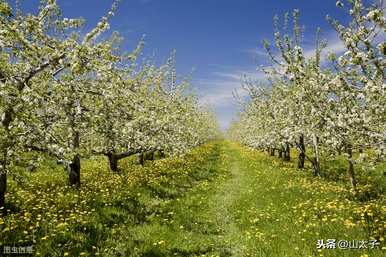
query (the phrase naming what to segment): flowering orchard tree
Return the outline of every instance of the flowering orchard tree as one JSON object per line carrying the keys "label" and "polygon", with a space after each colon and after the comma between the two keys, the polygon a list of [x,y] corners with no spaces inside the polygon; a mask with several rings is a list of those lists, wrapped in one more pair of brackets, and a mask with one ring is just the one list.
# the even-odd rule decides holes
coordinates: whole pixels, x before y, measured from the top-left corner
{"label": "flowering orchard tree", "polygon": [[[380,156],[384,154],[386,131],[386,109],[385,75],[384,71],[385,67],[385,20],[383,6],[383,1],[379,1],[368,7],[364,6],[361,0],[348,1],[348,12],[352,20],[347,26],[343,26],[336,20],[329,17],[328,19],[335,29],[347,50],[342,56],[338,57],[332,53],[330,57],[336,70],[335,78],[329,86],[329,90],[333,96],[331,100],[333,111],[327,119],[331,133],[329,144],[339,144],[344,146],[349,165],[350,182],[355,190],[356,184],[354,169],[353,149],[361,149],[361,158],[365,154],[362,149],[367,148],[376,150]],[[344,9],[344,4],[338,0],[337,5]]]}
{"label": "flowering orchard tree", "polygon": [[[272,84],[272,88],[266,91],[265,101],[268,101],[268,110],[264,110],[261,114],[258,123],[264,123],[266,127],[267,135],[260,139],[269,143],[271,149],[278,149],[281,156],[284,152],[284,158],[289,160],[289,151],[291,144],[299,150],[298,167],[303,169],[305,158],[309,159],[313,165],[315,175],[320,175],[320,139],[323,135],[324,131],[323,115],[326,107],[326,101],[328,93],[324,88],[320,86],[328,81],[329,75],[320,69],[320,59],[321,51],[325,45],[324,41],[317,40],[317,48],[314,56],[308,59],[304,56],[304,52],[301,46],[301,29],[298,23],[299,10],[293,12],[293,24],[292,37],[288,31],[289,15],[285,14],[284,25],[284,34],[282,34],[277,16],[274,19],[274,30],[276,53],[271,47],[269,43],[265,41],[264,46],[272,62],[272,66],[263,68]],[[254,85],[249,83],[246,88],[250,93],[253,103],[258,90]],[[306,152],[306,144],[312,144],[313,154],[313,159]],[[263,113],[269,113],[265,118]]]}
{"label": "flowering orchard tree", "polygon": [[108,18],[112,16],[116,7],[115,3],[107,16],[102,18],[95,28],[94,28],[82,38],[74,31],[64,31],[64,35],[68,34],[68,41],[62,46],[67,54],[61,63],[61,73],[36,82],[38,84],[45,85],[44,90],[38,95],[41,102],[40,108],[33,108],[29,110],[33,113],[37,121],[34,127],[42,133],[34,133],[28,137],[31,142],[31,149],[49,153],[63,163],[69,174],[70,185],[80,186],[80,157],[88,152],[88,149],[82,145],[84,137],[90,132],[90,128],[95,114],[94,107],[94,98],[102,93],[95,82],[95,74],[105,69],[110,65],[108,61],[112,62],[117,59],[112,53],[112,45],[110,41],[96,41],[97,37],[103,32],[108,29]]}
{"label": "flowering orchard tree", "polygon": [[118,160],[138,153],[140,164],[144,161],[144,153],[148,153],[150,160],[154,152],[159,151],[162,155],[166,152],[170,154],[182,153],[201,142],[210,139],[206,135],[214,130],[203,131],[197,128],[205,127],[200,122],[216,125],[209,118],[204,111],[200,110],[194,95],[187,92],[190,83],[185,80],[178,84],[175,78],[174,53],[166,64],[158,69],[153,65],[146,63],[140,67],[133,63],[142,48],[141,44],[130,57],[126,66],[121,62],[98,74],[98,82],[103,91],[97,99],[97,110],[98,114],[94,123],[94,132],[88,137],[92,152],[106,155],[109,159],[111,171],[118,171]]}
{"label": "flowering orchard tree", "polygon": [[[301,32],[298,22],[298,11],[294,10],[292,38],[288,30],[288,14],[285,15],[284,30],[287,31],[282,37],[277,17],[274,21],[276,53],[266,41],[265,47],[273,65],[263,69],[267,74],[271,83],[270,88],[264,90],[258,85],[248,84],[246,87],[251,99],[241,116],[239,122],[232,125],[231,134],[235,135],[236,131],[240,131],[241,135],[234,136],[243,143],[253,147],[263,147],[278,148],[293,144],[299,151],[298,167],[303,168],[305,158],[312,163],[315,175],[321,175],[320,164],[321,151],[325,153],[335,153],[343,147],[348,161],[348,172],[353,190],[356,191],[353,150],[358,150],[363,160],[365,156],[364,147],[378,151],[378,157],[383,158],[386,138],[386,119],[385,76],[385,22],[382,0],[366,8],[360,0],[348,1],[348,11],[352,18],[350,25],[344,26],[332,18],[328,18],[348,51],[338,57],[333,52],[329,55],[332,65],[322,68],[320,64],[322,51],[326,43],[318,39],[314,57],[306,59],[301,44]],[[306,151],[307,146],[312,149],[312,158]],[[344,9],[344,4],[338,0],[337,5]]]}
{"label": "flowering orchard tree", "polygon": [[189,85],[188,79],[177,84],[174,54],[165,65],[160,67],[147,63],[138,66],[137,59],[143,47],[143,41],[129,54],[121,54],[119,48],[121,40],[116,32],[110,39],[101,40],[99,36],[109,28],[109,19],[113,16],[118,4],[114,2],[111,9],[96,26],[83,36],[79,31],[83,23],[82,19],[71,19],[63,18],[55,0],[43,1],[37,15],[23,15],[20,9],[13,11],[6,2],[0,0],[0,179],[0,207],[4,207],[4,202],[7,183],[7,175],[16,166],[19,159],[24,158],[26,151],[37,151],[51,156],[64,165],[69,174],[70,185],[80,186],[80,159],[96,153],[104,154],[109,158],[111,170],[118,171],[117,161],[132,154],[158,150],[174,154],[180,154],[201,143],[212,138],[218,129],[210,113],[199,106],[196,96],[188,91]]}
{"label": "flowering orchard tree", "polygon": [[14,165],[21,152],[25,150],[25,139],[30,134],[29,125],[35,122],[27,113],[38,103],[34,100],[35,93],[39,90],[39,82],[48,76],[53,77],[62,71],[62,63],[68,53],[65,46],[71,39],[57,36],[60,30],[78,28],[79,21],[67,20],[57,20],[57,24],[52,22],[54,18],[58,16],[58,11],[55,1],[47,1],[41,8],[37,15],[22,16],[20,10],[13,11],[5,1],[1,0],[0,5],[0,99],[0,114],[1,118],[0,129],[0,206],[4,206],[4,197],[6,190],[7,174]]}
{"label": "flowering orchard tree", "polygon": [[[135,62],[143,46],[142,40],[137,48],[131,54],[121,55],[114,55],[109,58],[103,59],[99,59],[99,68],[94,77],[94,86],[92,102],[90,106],[92,109],[92,114],[91,121],[85,141],[85,147],[93,153],[102,154],[108,157],[111,171],[118,171],[118,160],[136,153],[127,147],[130,134],[128,129],[129,123],[133,121],[134,104],[139,95],[137,94],[138,88],[146,84],[149,79],[147,74],[151,73],[151,68],[146,66],[141,67],[139,71],[135,71],[136,66]],[[120,41],[119,37],[116,33],[112,39],[111,43],[107,47],[111,53],[118,52],[118,48]],[[116,45],[116,50],[113,49],[112,45]]]}

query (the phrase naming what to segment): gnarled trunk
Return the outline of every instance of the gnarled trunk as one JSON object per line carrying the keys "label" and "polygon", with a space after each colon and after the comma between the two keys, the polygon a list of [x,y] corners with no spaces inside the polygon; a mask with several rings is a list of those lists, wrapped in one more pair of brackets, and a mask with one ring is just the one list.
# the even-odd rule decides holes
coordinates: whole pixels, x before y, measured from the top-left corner
{"label": "gnarled trunk", "polygon": [[109,164],[110,170],[114,172],[118,172],[119,170],[118,165],[118,161],[121,159],[128,157],[137,153],[137,151],[133,150],[129,150],[129,151],[121,153],[110,152],[103,154],[107,156],[109,160]]}
{"label": "gnarled trunk", "polygon": [[118,172],[118,159],[117,159],[115,154],[113,153],[109,153],[108,155],[107,153],[107,158],[108,156],[110,170],[113,172]]}
{"label": "gnarled trunk", "polygon": [[304,169],[305,157],[306,157],[305,154],[306,148],[305,150],[304,135],[300,135],[299,140],[299,147],[298,164],[298,168],[300,169]]}
{"label": "gnarled trunk", "polygon": [[69,179],[70,185],[72,185],[78,187],[80,186],[80,167],[81,169],[80,159],[79,155],[75,155],[70,165],[69,166]]}

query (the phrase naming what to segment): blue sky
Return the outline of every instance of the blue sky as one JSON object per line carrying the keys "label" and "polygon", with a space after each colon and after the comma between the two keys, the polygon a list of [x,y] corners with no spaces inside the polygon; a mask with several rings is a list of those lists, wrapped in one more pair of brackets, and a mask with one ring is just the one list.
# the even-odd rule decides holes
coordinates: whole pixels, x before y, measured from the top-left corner
{"label": "blue sky", "polygon": [[[180,76],[187,75],[194,69],[192,83],[199,95],[202,103],[208,104],[217,114],[221,126],[224,130],[237,113],[237,105],[231,93],[236,89],[243,96],[240,86],[240,79],[243,73],[258,79],[264,77],[256,69],[258,65],[266,63],[267,59],[262,53],[262,39],[272,39],[273,30],[272,19],[275,14],[282,16],[285,12],[300,9],[300,23],[305,26],[304,43],[305,49],[311,52],[314,47],[315,31],[317,27],[321,27],[323,37],[329,40],[329,51],[341,51],[342,47],[326,20],[328,14],[343,21],[347,18],[342,10],[338,9],[335,5],[335,0],[271,0],[267,1],[259,0],[122,0],[117,12],[111,21],[111,30],[119,31],[125,38],[124,49],[131,50],[145,34],[145,46],[144,57],[155,54],[157,60],[160,64],[165,61],[174,48],[177,52],[177,71]],[[85,29],[95,25],[98,21],[110,8],[112,0],[58,0],[65,17],[84,17],[87,21]],[[39,0],[24,0],[21,5],[26,12],[36,10]]]}

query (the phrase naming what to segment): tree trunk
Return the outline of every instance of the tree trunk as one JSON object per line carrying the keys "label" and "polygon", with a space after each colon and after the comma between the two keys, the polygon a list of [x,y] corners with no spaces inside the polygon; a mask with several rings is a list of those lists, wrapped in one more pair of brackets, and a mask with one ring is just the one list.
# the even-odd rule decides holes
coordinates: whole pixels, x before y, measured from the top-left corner
{"label": "tree trunk", "polygon": [[74,156],[73,160],[69,167],[70,169],[69,177],[70,185],[78,187],[80,186],[80,167],[81,167],[80,163],[80,159],[79,155],[75,155],[77,156]]}
{"label": "tree trunk", "polygon": [[[1,145],[1,149],[0,170],[0,208],[5,206],[5,194],[7,190],[7,171],[8,159],[7,161],[8,155],[8,147],[11,147],[13,144],[9,132],[12,120],[13,120],[13,112],[14,112],[12,107],[8,107],[5,111],[2,118],[1,125],[4,130],[5,130],[5,134],[3,134]],[[4,207],[4,212],[6,211]]]}
{"label": "tree trunk", "polygon": [[165,158],[165,154],[163,150],[159,150],[159,154],[160,158]]}
{"label": "tree trunk", "polygon": [[139,152],[136,150],[130,150],[126,152],[117,153],[113,151],[111,151],[103,154],[108,157],[110,170],[114,172],[119,172],[118,163],[118,161],[122,159],[133,155]]}
{"label": "tree trunk", "polygon": [[347,146],[348,162],[349,166],[348,167],[348,172],[351,184],[352,187],[355,193],[357,193],[357,183],[354,168],[354,162],[352,158],[352,146],[350,145]]}
{"label": "tree trunk", "polygon": [[109,166],[111,171],[114,172],[118,172],[118,159],[116,155],[117,154],[112,153],[108,153],[110,154],[107,154],[107,156],[109,160]]}
{"label": "tree trunk", "polygon": [[271,148],[270,154],[271,156],[275,156],[275,148]]}
{"label": "tree trunk", "polygon": [[137,155],[137,164],[143,165],[144,163],[144,156],[143,152],[139,153]]}
{"label": "tree trunk", "polygon": [[290,161],[290,147],[289,143],[287,143],[285,144],[284,153],[284,161]]}
{"label": "tree trunk", "polygon": [[278,152],[279,158],[283,158],[283,152],[282,148],[278,150]]}
{"label": "tree trunk", "polygon": [[7,175],[5,170],[4,169],[0,169],[0,208],[5,206],[5,195],[7,188]]}
{"label": "tree trunk", "polygon": [[300,169],[304,169],[305,157],[305,150],[306,152],[304,140],[304,135],[300,135],[299,140],[299,147],[300,149],[298,159],[298,168]]}
{"label": "tree trunk", "polygon": [[315,177],[316,176],[321,176],[320,164],[319,149],[319,138],[315,135],[313,135],[313,139],[314,157],[312,163]]}
{"label": "tree trunk", "polygon": [[320,165],[320,164],[316,157],[314,157],[312,161],[313,170],[314,176],[319,176],[319,177],[321,176]]}
{"label": "tree trunk", "polygon": [[[80,170],[81,166],[80,162],[80,158],[79,154],[76,154],[73,159],[70,165],[69,166],[70,171],[69,172],[69,179],[70,185],[75,185],[73,186],[79,187],[80,185]],[[80,136],[78,131],[77,130],[74,134],[73,143],[73,147],[76,152],[79,148],[80,144]]]}

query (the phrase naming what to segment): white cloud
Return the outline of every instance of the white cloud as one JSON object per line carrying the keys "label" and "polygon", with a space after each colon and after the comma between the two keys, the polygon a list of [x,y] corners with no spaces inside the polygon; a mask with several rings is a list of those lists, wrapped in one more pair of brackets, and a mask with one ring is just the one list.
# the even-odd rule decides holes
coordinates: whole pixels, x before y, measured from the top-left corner
{"label": "white cloud", "polygon": [[[334,53],[338,54],[343,52],[346,49],[342,41],[334,34],[335,35],[330,35],[327,39],[327,47],[322,50],[321,59],[322,64],[323,62],[327,61],[327,57],[329,53]],[[305,47],[304,55],[306,58],[310,58],[315,55],[315,47],[309,47]]]}
{"label": "white cloud", "polygon": [[203,79],[194,81],[194,85],[199,88],[199,95],[200,103],[211,107],[216,112],[221,129],[225,131],[229,125],[229,124],[236,116],[238,105],[237,101],[234,97],[234,93],[237,92],[237,96],[244,99],[247,95],[247,93],[241,86],[243,75],[254,80],[264,80],[266,75],[261,72],[255,71],[251,68],[244,72],[238,69],[234,69],[224,68],[222,70],[211,73],[212,77],[208,79]]}
{"label": "white cloud", "polygon": [[236,80],[240,80],[242,75],[237,72],[229,73],[231,72],[226,73],[228,72],[213,72],[212,75],[220,77],[225,79]]}
{"label": "white cloud", "polygon": [[232,79],[224,79],[214,78],[216,79],[201,80],[197,83],[200,90],[200,103],[204,105],[208,105],[215,108],[223,107],[232,104],[234,100],[232,93],[234,89],[239,88],[241,84],[241,80],[239,81]]}
{"label": "white cloud", "polygon": [[262,80],[265,78],[265,74],[261,72],[255,71],[256,72],[249,71],[245,72],[239,71],[233,71],[229,72],[213,72],[212,74],[214,78],[213,79],[201,80],[197,81],[196,85],[200,88],[200,92],[202,92],[200,96],[200,103],[211,106],[215,108],[224,107],[236,104],[236,99],[235,101],[233,92],[237,91],[238,96],[243,97],[247,95],[246,91],[242,89],[241,85],[243,76],[246,76],[251,79],[256,80]]}
{"label": "white cloud", "polygon": [[266,57],[268,56],[266,51],[264,50],[266,49],[254,48],[253,49],[249,49],[243,50],[243,52],[248,54],[252,56],[253,57],[257,57],[259,56]]}
{"label": "white cloud", "polygon": [[[332,31],[326,34],[328,35],[325,37],[322,36],[320,39],[327,40],[327,47],[323,49],[321,57],[321,61],[322,63],[327,61],[327,57],[329,53],[338,53],[336,54],[342,53],[345,49],[345,47],[341,40],[337,36],[335,31]],[[269,57],[264,48],[257,48],[255,49],[247,49],[242,52],[247,53],[255,59],[261,65],[270,65]],[[315,54],[315,42],[312,40],[308,40],[308,44],[303,42],[302,46],[304,51],[304,55],[307,59],[313,57]],[[281,57],[279,53],[275,52],[275,48],[273,46],[272,48],[275,59],[280,61]]]}

